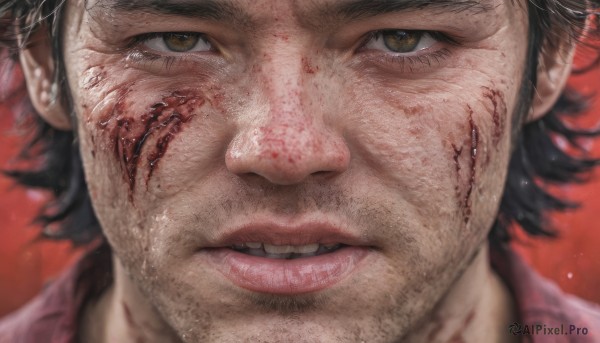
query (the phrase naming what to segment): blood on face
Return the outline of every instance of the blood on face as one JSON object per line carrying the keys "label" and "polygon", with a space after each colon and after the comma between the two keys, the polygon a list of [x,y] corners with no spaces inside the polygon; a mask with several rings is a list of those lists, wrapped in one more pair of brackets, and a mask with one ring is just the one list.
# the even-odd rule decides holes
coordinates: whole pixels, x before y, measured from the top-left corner
{"label": "blood on face", "polygon": [[139,168],[146,166],[146,185],[155,172],[173,140],[193,118],[205,102],[204,96],[188,91],[176,91],[165,96],[159,101],[153,103],[141,114],[132,109],[128,99],[129,90],[122,90],[119,95],[116,103],[106,116],[98,123],[98,127],[102,129],[108,133],[111,146],[115,156],[123,170],[125,180],[128,184],[131,198],[134,191]]}
{"label": "blood on face", "polygon": [[495,147],[499,145],[500,140],[504,134],[506,124],[507,109],[505,101],[503,92],[499,90],[488,87],[483,87],[483,94],[484,98],[491,102],[493,108],[491,112],[494,128],[492,135],[492,141]]}
{"label": "blood on face", "polygon": [[[454,162],[457,182],[455,189],[457,195],[460,201],[459,207],[462,208],[464,221],[466,223],[469,221],[472,213],[471,208],[472,204],[471,197],[476,181],[477,162],[479,154],[480,134],[479,126],[475,122],[473,118],[474,112],[471,106],[467,105],[467,127],[468,129],[465,141],[467,143],[459,144],[452,144],[452,157]],[[460,172],[463,169],[461,165],[461,157],[466,144],[467,148],[468,154],[468,168],[464,168],[468,171],[466,190],[462,193],[459,186],[461,178]]]}

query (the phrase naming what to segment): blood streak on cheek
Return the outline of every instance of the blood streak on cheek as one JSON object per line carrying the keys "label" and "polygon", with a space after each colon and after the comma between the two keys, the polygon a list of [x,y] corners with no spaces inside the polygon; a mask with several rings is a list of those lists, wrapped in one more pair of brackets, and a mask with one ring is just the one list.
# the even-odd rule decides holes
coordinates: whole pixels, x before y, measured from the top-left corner
{"label": "blood streak on cheek", "polygon": [[468,105],[468,117],[469,139],[467,143],[469,147],[469,153],[468,183],[464,196],[461,196],[460,188],[459,186],[461,178],[460,172],[462,169],[460,160],[464,149],[463,145],[459,146],[452,143],[454,165],[455,163],[456,178],[457,182],[455,188],[456,193],[461,203],[461,207],[463,211],[464,222],[467,223],[471,217],[472,211],[471,195],[475,186],[479,144],[480,140],[479,132],[479,128],[475,123],[473,119],[473,109]]}
{"label": "blood streak on cheek", "polygon": [[497,147],[500,140],[504,134],[506,124],[507,109],[505,101],[503,92],[487,87],[483,87],[483,96],[489,100],[493,106],[492,117],[494,128],[492,135],[492,143]]}
{"label": "blood streak on cheek", "polygon": [[[124,90],[109,116],[100,122],[97,126],[109,128],[110,132],[110,138],[115,156],[123,168],[125,179],[129,184],[131,200],[139,167],[146,161],[148,170],[146,180],[147,184],[164,156],[170,144],[177,134],[182,132],[184,125],[192,120],[195,115],[197,109],[205,103],[205,98],[188,91],[173,92],[158,102],[151,105],[147,111],[140,115],[127,110],[126,101],[128,92]],[[156,137],[155,144],[147,148],[147,143]],[[144,149],[148,151],[146,159],[141,158]],[[109,125],[112,118],[114,125]]]}
{"label": "blood streak on cheek", "polygon": [[455,187],[455,190],[460,197],[459,182],[460,184],[460,172],[461,168],[459,159],[462,154],[463,149],[463,145],[459,148],[454,144],[452,144],[453,150],[454,150],[453,161],[454,159],[456,173],[457,183]]}
{"label": "blood streak on cheek", "polygon": [[471,199],[471,195],[474,187],[476,176],[476,166],[478,157],[479,135],[479,128],[475,123],[473,119],[473,111],[469,105],[469,125],[471,138],[470,155],[470,165],[468,186],[464,201],[465,215],[465,223],[468,222],[472,213],[471,208],[472,204]]}

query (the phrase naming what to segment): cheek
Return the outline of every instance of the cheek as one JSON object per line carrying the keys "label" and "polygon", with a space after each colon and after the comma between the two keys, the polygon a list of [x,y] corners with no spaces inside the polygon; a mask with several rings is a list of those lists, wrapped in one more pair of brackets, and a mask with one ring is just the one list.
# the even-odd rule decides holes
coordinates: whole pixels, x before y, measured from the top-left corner
{"label": "cheek", "polygon": [[[420,96],[414,94],[366,101],[356,112],[363,114],[353,129],[356,137],[358,155],[377,172],[377,180],[383,180],[401,196],[423,218],[460,218],[460,225],[469,223],[476,207],[475,198],[490,190],[481,188],[481,181],[494,169],[498,168],[497,155],[502,159],[507,153],[508,138],[506,121],[508,114],[503,92],[492,87],[462,90],[477,97],[468,99],[457,95],[439,92]],[[378,113],[372,113],[373,108],[381,109]],[[391,98],[399,99],[391,102]]]}
{"label": "cheek", "polygon": [[79,88],[83,90],[88,91],[96,89],[108,79],[108,71],[106,70],[106,66],[102,65],[94,66],[89,68],[85,71],[80,79],[78,84]]}
{"label": "cheek", "polygon": [[506,128],[506,121],[508,113],[504,94],[501,90],[490,87],[482,87],[482,95],[487,103],[487,111],[490,113],[493,124],[492,143],[493,141],[494,146],[499,146],[498,145],[505,134]]}
{"label": "cheek", "polygon": [[[198,112],[197,111],[205,102],[205,96],[188,91],[174,92],[149,106],[138,114],[135,109],[129,108],[127,102],[127,91],[125,91],[113,108],[101,118],[97,125],[98,129],[104,134],[104,138],[109,141],[109,149],[113,150],[115,158],[121,167],[125,180],[129,183],[130,194],[134,191],[138,169],[144,169],[146,173],[145,177],[146,185],[156,169],[174,137],[179,134]],[[146,156],[141,157],[144,151]]]}
{"label": "cheek", "polygon": [[[203,118],[206,102],[213,99],[207,99],[204,93],[197,90],[182,90],[165,92],[157,94],[139,89],[134,89],[132,85],[125,85],[118,88],[91,109],[82,104],[83,116],[86,120],[85,130],[90,140],[90,155],[94,160],[98,152],[102,152],[102,157],[112,159],[108,164],[116,167],[122,181],[128,186],[129,200],[133,201],[133,195],[137,187],[144,185],[148,188],[148,183],[160,166],[174,139],[183,133],[192,122]],[[220,102],[220,95],[216,95],[216,101]],[[96,175],[101,178],[107,175]]]}
{"label": "cheek", "polygon": [[488,194],[497,192],[502,179],[490,180],[490,176],[497,176],[497,170],[504,170],[506,166],[504,165],[508,152],[508,140],[511,136],[506,134],[507,127],[506,123],[508,114],[504,93],[500,90],[489,87],[481,87],[481,94],[477,102],[468,103],[466,107],[462,138],[457,140],[451,144],[452,148],[449,152],[454,163],[456,178],[455,190],[465,225],[469,222],[473,213],[474,197],[481,195],[486,199]]}
{"label": "cheek", "polygon": [[[471,106],[467,104],[467,124],[464,130],[463,139],[462,143],[452,143],[452,158],[454,162],[456,174],[456,184],[455,188],[459,206],[462,210],[465,224],[468,223],[472,213],[472,204],[471,197],[476,181],[479,156],[482,153],[480,147],[480,131],[479,127],[475,122],[473,117],[474,112]],[[465,156],[463,157],[463,151]]]}

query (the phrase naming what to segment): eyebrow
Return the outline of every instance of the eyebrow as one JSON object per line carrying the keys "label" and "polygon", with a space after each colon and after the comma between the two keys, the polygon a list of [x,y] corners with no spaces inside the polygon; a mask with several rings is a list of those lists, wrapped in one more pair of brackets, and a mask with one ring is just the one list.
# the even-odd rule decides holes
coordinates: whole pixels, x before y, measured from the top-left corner
{"label": "eyebrow", "polygon": [[[491,11],[494,7],[491,0],[340,0],[327,3],[321,7],[312,0],[315,16],[324,20],[338,19],[349,20],[357,20],[395,12],[430,9],[456,13],[467,12],[478,14]],[[99,0],[95,5],[105,9],[129,12],[142,12],[154,14],[165,14],[206,20],[225,21],[248,27],[253,21],[250,15],[245,12],[242,8],[231,0]]]}
{"label": "eyebrow", "polygon": [[142,12],[154,14],[163,14],[195,18],[209,20],[222,20],[234,22],[246,23],[251,19],[241,9],[229,1],[215,0],[99,0],[96,5],[104,9],[108,9],[117,11],[138,12]]}
{"label": "eyebrow", "polygon": [[[455,13],[470,12],[473,14],[479,14],[491,11],[494,7],[490,0],[349,0],[338,6],[334,7],[334,14],[348,19],[360,19],[389,13],[416,10],[431,9]],[[326,11],[331,11],[331,8]]]}

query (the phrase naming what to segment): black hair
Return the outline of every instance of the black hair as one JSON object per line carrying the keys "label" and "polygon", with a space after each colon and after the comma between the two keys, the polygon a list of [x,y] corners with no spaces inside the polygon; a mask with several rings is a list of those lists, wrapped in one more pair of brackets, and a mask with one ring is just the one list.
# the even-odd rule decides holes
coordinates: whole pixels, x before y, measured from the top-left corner
{"label": "black hair", "polygon": [[[565,119],[585,112],[587,99],[567,88],[548,114],[536,121],[524,124],[534,97],[538,69],[545,54],[554,54],[575,41],[583,42],[597,50],[592,43],[600,37],[600,20],[594,10],[600,7],[600,0],[528,0],[526,8],[529,19],[527,62],[513,124],[513,149],[506,183],[497,218],[489,234],[489,240],[494,244],[503,244],[513,237],[512,229],[515,223],[530,236],[556,236],[546,220],[547,213],[575,208],[578,204],[552,195],[544,186],[548,184],[563,184],[584,182],[587,174],[600,161],[586,157],[585,150],[578,144],[581,138],[598,136],[600,132],[578,130],[567,125]],[[19,156],[21,160],[37,162],[38,168],[4,171],[20,184],[29,187],[50,190],[55,195],[36,219],[43,225],[42,236],[47,239],[69,240],[76,244],[85,244],[102,236],[102,231],[93,210],[85,181],[75,132],[55,129],[42,120],[29,104],[25,92],[20,92],[22,116],[32,132],[27,143]],[[58,99],[70,108],[69,90],[66,84],[61,50],[62,42],[61,22],[66,0],[0,0],[0,42],[12,57],[5,62],[18,68],[17,59],[20,48],[13,32],[18,29],[26,43],[31,32],[40,29],[46,30],[52,43],[55,68],[55,83],[60,86],[62,98]],[[563,137],[579,154],[567,153],[556,144],[556,137]],[[585,34],[586,20],[593,22]],[[587,69],[596,65],[597,59]]]}

